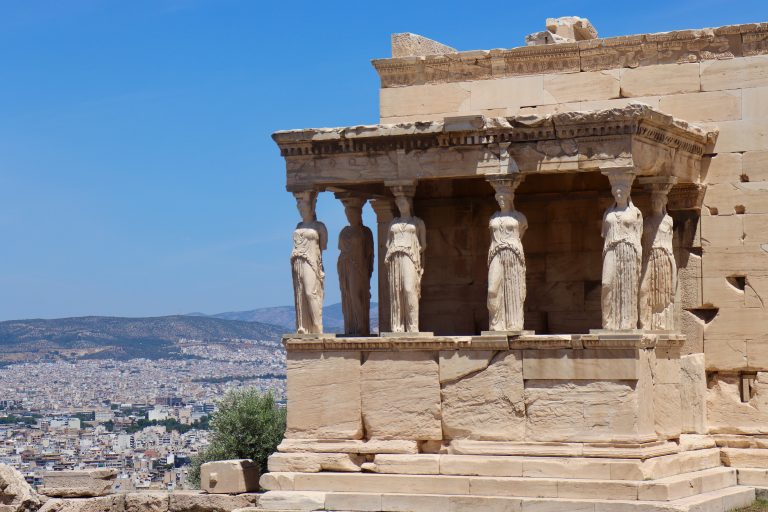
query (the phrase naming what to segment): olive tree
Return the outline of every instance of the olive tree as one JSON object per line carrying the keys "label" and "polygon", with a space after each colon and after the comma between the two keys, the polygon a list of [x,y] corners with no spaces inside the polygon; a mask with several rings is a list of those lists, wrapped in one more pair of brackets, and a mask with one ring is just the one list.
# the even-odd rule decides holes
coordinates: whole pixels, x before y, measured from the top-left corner
{"label": "olive tree", "polygon": [[262,472],[267,472],[267,459],[276,449],[283,437],[286,426],[286,410],[278,405],[271,391],[265,394],[254,388],[228,391],[218,404],[217,410],[210,420],[211,443],[197,455],[193,457],[188,479],[195,486],[200,486],[200,467],[204,462],[232,459],[251,459],[258,463]]}

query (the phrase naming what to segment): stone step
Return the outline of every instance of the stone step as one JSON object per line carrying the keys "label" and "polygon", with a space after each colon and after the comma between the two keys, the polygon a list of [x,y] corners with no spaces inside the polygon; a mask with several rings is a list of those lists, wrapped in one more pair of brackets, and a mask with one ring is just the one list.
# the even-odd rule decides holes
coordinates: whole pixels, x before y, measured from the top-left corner
{"label": "stone step", "polygon": [[768,468],[768,449],[762,448],[721,448],[721,456],[723,464],[731,467],[740,468]]}
{"label": "stone step", "polygon": [[754,488],[756,494],[756,498],[764,501],[768,501],[768,487],[753,487],[753,490]]}
{"label": "stone step", "polygon": [[717,467],[721,466],[719,449],[715,448],[666,455],[645,460],[629,459],[602,459],[583,457],[533,457],[511,456],[455,455],[450,454],[434,455],[377,455],[369,468],[375,472],[386,474],[437,474],[463,476],[498,476],[544,478],[566,478],[612,480],[646,480]]}
{"label": "stone step", "polygon": [[632,501],[597,499],[544,498],[452,495],[439,494],[375,493],[353,492],[271,491],[264,494],[259,504],[258,511],[311,511],[315,510],[361,512],[649,512],[727,512],[737,508],[747,506],[755,501],[755,490],[749,487],[730,487],[668,502],[638,500]]}
{"label": "stone step", "polygon": [[587,499],[597,495],[606,500],[645,500],[668,501],[737,485],[737,478],[735,469],[718,467],[651,481],[642,481],[554,478],[447,476],[361,474],[357,473],[270,473],[270,478],[262,478],[261,485],[269,491],[285,491],[360,492],[389,494],[472,495],[543,498]]}
{"label": "stone step", "polygon": [[743,485],[757,487],[768,487],[768,469],[746,468],[739,468],[737,471],[739,485]]}
{"label": "stone step", "polygon": [[642,483],[638,489],[638,500],[669,501],[730,487],[737,486],[737,478],[736,469],[720,467],[687,474],[678,475]]}
{"label": "stone step", "polygon": [[611,480],[650,480],[721,466],[720,448],[706,448],[659,456],[644,460],[635,459],[579,457],[541,457],[497,455],[417,454],[376,454],[372,462],[362,463],[360,455],[345,453],[276,453],[269,457],[269,471],[276,473],[309,473],[322,471],[345,472],[358,472],[362,470],[380,474],[438,475],[468,476],[569,478]]}
{"label": "stone step", "polygon": [[750,487],[737,486],[723,489],[681,499],[670,503],[687,512],[728,512],[751,505],[756,500],[755,489]]}

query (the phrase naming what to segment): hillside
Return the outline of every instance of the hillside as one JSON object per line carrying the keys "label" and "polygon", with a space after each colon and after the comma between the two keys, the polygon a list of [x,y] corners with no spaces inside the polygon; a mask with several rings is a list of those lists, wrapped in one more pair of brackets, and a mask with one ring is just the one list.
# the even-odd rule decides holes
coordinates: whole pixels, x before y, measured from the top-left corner
{"label": "hillside", "polygon": [[0,345],[3,349],[3,361],[57,356],[78,357],[94,357],[126,359],[136,357],[156,358],[163,357],[179,357],[178,340],[182,338],[204,341],[226,342],[244,339],[273,341],[278,340],[283,331],[283,327],[257,322],[248,322],[201,316],[174,316],[139,318],[99,317],[94,316],[44,320],[38,319],[5,321],[0,323]]}
{"label": "hillside", "polygon": [[[239,321],[268,323],[281,326],[286,333],[295,330],[295,310],[293,306],[276,306],[244,311],[227,312],[211,315],[205,317]],[[323,307],[323,323],[325,332],[343,332],[343,314],[341,304],[337,303]],[[372,302],[370,311],[371,325],[372,329],[378,329],[378,303]],[[193,315],[200,315],[198,312]]]}

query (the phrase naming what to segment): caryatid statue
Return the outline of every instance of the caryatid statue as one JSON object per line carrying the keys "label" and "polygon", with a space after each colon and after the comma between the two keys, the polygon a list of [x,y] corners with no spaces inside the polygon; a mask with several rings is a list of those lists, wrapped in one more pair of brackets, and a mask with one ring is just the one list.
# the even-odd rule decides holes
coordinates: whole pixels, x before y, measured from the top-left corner
{"label": "caryatid statue", "polygon": [[296,322],[296,333],[301,334],[318,334],[323,332],[322,312],[324,289],[324,273],[322,259],[322,251],[326,250],[328,237],[327,230],[324,224],[316,220],[315,209],[317,193],[312,191],[294,193],[302,220],[297,226],[293,233],[293,248],[291,254],[291,261],[295,300]]}
{"label": "caryatid statue", "polygon": [[342,200],[349,225],[343,228],[339,236],[339,254],[337,266],[340,285],[345,334],[349,335],[366,336],[370,335],[370,280],[373,270],[374,251],[373,236],[371,230],[362,223],[362,208],[366,199],[355,197],[343,197]]}
{"label": "caryatid statue", "polygon": [[526,295],[526,269],[523,248],[521,240],[528,226],[526,216],[514,209],[514,192],[521,179],[499,179],[490,181],[496,191],[495,197],[501,210],[492,215],[489,225],[491,239],[488,257],[488,294],[489,330],[494,331],[518,331],[523,329],[524,319],[523,307]]}
{"label": "caryatid statue", "polygon": [[390,294],[391,332],[419,332],[419,301],[421,293],[421,280],[423,272],[423,255],[426,248],[426,230],[423,221],[413,215],[412,207],[413,186],[394,186],[395,200],[400,216],[393,219],[389,227],[385,261],[387,266]]}
{"label": "caryatid statue", "polygon": [[636,329],[638,324],[638,299],[642,252],[641,241],[643,229],[643,221],[641,211],[631,203],[630,192],[635,173],[623,170],[608,173],[615,204],[607,209],[603,217],[602,234],[604,240],[602,278],[602,325],[604,329],[615,330]]}
{"label": "caryatid statue", "polygon": [[677,284],[677,269],[673,251],[673,220],[666,210],[668,193],[676,180],[672,178],[641,178],[641,183],[651,189],[651,215],[645,218],[642,240],[643,251],[640,296],[640,327],[649,330],[674,330],[674,307]]}

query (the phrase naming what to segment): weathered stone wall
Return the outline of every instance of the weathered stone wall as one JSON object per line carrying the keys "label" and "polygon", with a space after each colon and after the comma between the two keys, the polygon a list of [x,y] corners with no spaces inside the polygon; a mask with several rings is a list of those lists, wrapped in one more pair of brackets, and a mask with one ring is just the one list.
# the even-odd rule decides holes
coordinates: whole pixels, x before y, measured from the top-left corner
{"label": "weathered stone wall", "polygon": [[[650,338],[600,340],[607,348],[588,348],[585,344],[599,341],[593,336],[538,336],[516,340],[517,349],[510,349],[506,337],[454,337],[432,338],[418,347],[401,346],[398,340],[336,338],[328,344],[350,346],[342,351],[313,349],[310,341],[304,349],[289,350],[288,385],[289,414],[286,441],[317,442],[347,441],[362,442],[404,441],[445,443],[457,440],[526,442],[598,442],[639,443],[678,438],[682,432],[703,433],[704,379],[703,368],[695,368],[682,379],[679,343],[654,347]],[[335,458],[313,461],[318,468],[346,467],[357,462],[344,454],[335,454]],[[332,379],[306,379],[304,362],[309,362],[319,372],[340,377]],[[318,407],[294,407],[294,403],[304,403],[301,397],[316,397]],[[450,348],[479,342],[483,346],[472,349]],[[270,470],[275,471],[280,458],[272,459]],[[323,404],[331,404],[332,414],[325,414]],[[683,408],[682,396],[688,400]],[[686,362],[686,368],[696,367]]]}
{"label": "weathered stone wall", "polygon": [[[591,41],[536,50],[522,49],[475,52],[472,60],[460,53],[449,60],[444,56],[398,68],[399,61],[376,61],[383,83],[380,96],[382,123],[437,119],[453,115],[484,114],[490,116],[610,108],[640,100],[661,111],[697,124],[716,126],[721,132],[708,162],[707,189],[699,221],[688,244],[677,248],[680,271],[680,325],[688,336],[687,353],[704,352],[707,371],[719,373],[719,378],[710,378],[709,423],[720,432],[733,423],[735,431],[750,431],[749,425],[764,422],[765,408],[755,403],[763,378],[744,378],[744,373],[768,371],[768,121],[768,58],[764,23],[702,31],[687,31]],[[521,202],[519,207],[533,222],[528,237],[535,232],[536,213]],[[528,257],[530,273],[537,272],[536,258]],[[738,393],[727,391],[735,381]],[[551,316],[567,319],[566,311]],[[672,212],[677,223],[685,217]]]}

